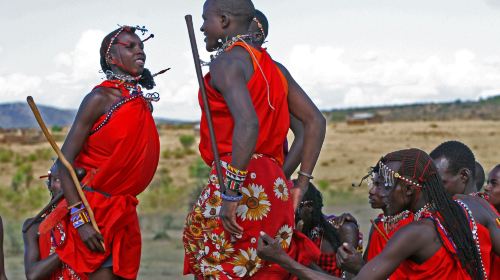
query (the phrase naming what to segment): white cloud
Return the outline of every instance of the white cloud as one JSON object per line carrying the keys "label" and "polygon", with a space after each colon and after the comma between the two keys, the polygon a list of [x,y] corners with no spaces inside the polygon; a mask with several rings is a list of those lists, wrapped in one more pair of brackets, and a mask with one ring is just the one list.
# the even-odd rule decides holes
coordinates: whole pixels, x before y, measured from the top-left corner
{"label": "white cloud", "polygon": [[484,0],[488,5],[498,8],[500,8],[500,0]]}
{"label": "white cloud", "polygon": [[[100,70],[99,59],[100,59],[99,52],[100,45],[102,40],[106,34],[104,31],[91,29],[83,32],[72,51],[66,52],[62,52],[56,55],[54,59],[56,66],[60,71],[59,75],[59,79],[51,80],[52,82],[65,84],[66,83],[72,83],[94,79],[99,76],[98,70]],[[67,75],[64,78],[61,74]]]}
{"label": "white cloud", "polygon": [[0,92],[0,99],[3,102],[16,102],[25,100],[26,96],[35,94],[41,92],[40,88],[42,83],[43,78],[36,76],[30,76],[20,73],[13,73],[5,76],[0,76],[0,85],[2,85],[2,89]]}
{"label": "white cloud", "polygon": [[500,93],[500,65],[499,60],[481,60],[474,52],[464,49],[458,50],[454,53],[446,56],[431,55],[427,57],[397,56],[393,54],[369,51],[364,54],[351,54],[342,49],[325,46],[313,47],[305,45],[294,46],[290,52],[287,66],[296,79],[316,102],[318,106],[325,109],[335,107],[355,107],[375,105],[394,104],[451,100],[458,99],[475,99],[489,95]]}

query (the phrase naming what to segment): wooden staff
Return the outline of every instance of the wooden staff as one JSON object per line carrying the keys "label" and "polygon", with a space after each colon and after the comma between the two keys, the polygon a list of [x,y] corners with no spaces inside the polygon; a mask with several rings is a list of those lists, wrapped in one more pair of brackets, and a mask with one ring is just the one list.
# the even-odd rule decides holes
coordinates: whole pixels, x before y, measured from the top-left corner
{"label": "wooden staff", "polygon": [[386,233],[383,232],[376,224],[373,219],[370,219],[370,221],[375,229],[379,232],[379,234],[383,237],[386,242],[388,241],[388,237],[387,237]]}
{"label": "wooden staff", "polygon": [[[94,214],[84,194],[76,173],[71,164],[67,160],[60,149],[57,145],[54,139],[48,130],[34,101],[32,97],[28,95],[27,101],[40,127],[46,138],[56,153],[59,159],[67,169],[70,174],[77,191],[89,215],[91,223],[95,231],[101,234],[99,229],[95,220]],[[104,246],[103,242],[101,240],[101,244]]]}
{"label": "wooden staff", "polygon": [[208,125],[212,148],[214,155],[215,166],[220,188],[221,188],[221,193],[224,193],[225,189],[220,160],[217,146],[215,133],[212,121],[211,113],[209,105],[205,86],[202,72],[201,67],[201,63],[197,47],[193,24],[191,15],[186,15],[185,17],[194,61],[196,73],[201,93],[204,106],[204,109]]}

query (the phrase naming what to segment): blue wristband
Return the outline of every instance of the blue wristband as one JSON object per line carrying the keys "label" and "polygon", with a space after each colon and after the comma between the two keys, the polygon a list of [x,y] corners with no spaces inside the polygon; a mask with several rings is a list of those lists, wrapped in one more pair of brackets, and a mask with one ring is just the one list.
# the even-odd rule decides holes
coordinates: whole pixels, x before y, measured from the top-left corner
{"label": "blue wristband", "polygon": [[240,194],[237,196],[226,195],[225,193],[222,193],[221,196],[223,200],[231,202],[238,202],[242,200],[244,195]]}

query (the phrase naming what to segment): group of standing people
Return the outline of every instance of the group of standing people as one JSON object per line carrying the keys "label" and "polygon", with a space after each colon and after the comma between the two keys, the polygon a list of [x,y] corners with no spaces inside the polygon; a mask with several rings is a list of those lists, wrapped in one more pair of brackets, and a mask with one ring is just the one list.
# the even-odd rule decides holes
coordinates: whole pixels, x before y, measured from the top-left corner
{"label": "group of standing people", "polygon": [[[326,130],[325,118],[285,67],[274,60],[262,45],[269,32],[269,24],[263,13],[255,9],[251,0],[206,0],[203,7],[203,31],[207,51],[216,53],[208,63],[209,71],[204,78],[212,119],[208,120],[203,110],[200,128],[200,155],[212,169],[208,182],[186,219],[183,237],[185,251],[184,274],[194,274],[195,279],[331,279],[344,278],[373,279],[500,279],[500,219],[498,212],[500,204],[500,166],[490,172],[484,194],[475,192],[475,161],[473,153],[464,144],[454,141],[444,143],[429,154],[416,148],[387,153],[372,167],[368,175],[370,205],[384,212],[373,222],[365,251],[356,221],[352,215],[328,216],[322,213],[322,195],[311,183],[313,171],[321,150]],[[140,265],[141,236],[136,209],[138,196],[152,180],[159,161],[159,137],[151,114],[156,95],[143,93],[142,88],[153,89],[155,75],[145,68],[144,42],[153,37],[140,38],[148,31],[143,27],[122,26],[103,38],[100,51],[100,65],[107,79],[94,88],[84,99],[62,148],[64,156],[77,168],[83,170],[80,181],[99,230],[92,227],[90,212],[82,201],[67,169],[58,160],[49,172],[48,185],[54,198],[62,191],[65,196],[40,219],[25,222],[25,266],[27,279],[136,279]],[[215,141],[224,175],[223,183],[217,178],[211,141]],[[286,138],[290,128],[294,134],[294,140],[289,149]],[[215,127],[215,139],[210,139],[209,120]],[[296,180],[289,178],[300,165]]]}

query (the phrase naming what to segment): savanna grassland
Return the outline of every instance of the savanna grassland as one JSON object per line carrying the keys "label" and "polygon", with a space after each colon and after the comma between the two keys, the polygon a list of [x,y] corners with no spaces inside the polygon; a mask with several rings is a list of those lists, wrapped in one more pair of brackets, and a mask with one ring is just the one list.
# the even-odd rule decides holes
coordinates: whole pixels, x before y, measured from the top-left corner
{"label": "savanna grassland", "polygon": [[[332,123],[328,125],[327,135],[317,167],[314,173],[316,186],[324,193],[326,208],[325,212],[341,213],[352,212],[360,223],[362,231],[366,234],[369,228],[369,219],[378,212],[370,209],[367,203],[367,187],[352,188],[352,182],[357,184],[371,166],[385,153],[398,149],[416,147],[429,151],[442,142],[451,139],[456,139],[464,142],[472,148],[477,158],[487,170],[500,161],[500,123],[493,121],[448,121],[444,122],[389,122],[377,124],[350,126],[343,123]],[[197,139],[196,132],[191,128],[160,128],[161,146],[162,150],[160,164],[154,179],[149,188],[139,197],[140,201],[139,210],[143,232],[143,246],[140,279],[179,279],[182,272],[183,252],[181,237],[183,219],[189,208],[190,203],[194,200],[206,179],[207,169],[199,158],[196,147]],[[6,268],[9,279],[24,279],[22,258],[23,248],[21,226],[23,220],[35,214],[48,202],[49,196],[42,180],[37,177],[45,174],[52,164],[53,153],[47,143],[24,145],[12,143],[0,145],[0,214],[4,220],[4,249],[6,257]],[[61,140],[64,135],[63,131],[58,133]]]}

